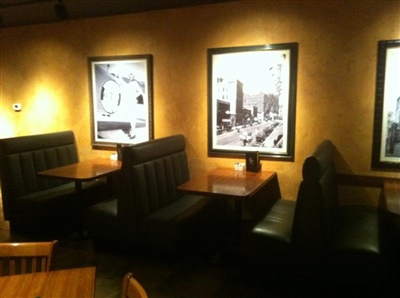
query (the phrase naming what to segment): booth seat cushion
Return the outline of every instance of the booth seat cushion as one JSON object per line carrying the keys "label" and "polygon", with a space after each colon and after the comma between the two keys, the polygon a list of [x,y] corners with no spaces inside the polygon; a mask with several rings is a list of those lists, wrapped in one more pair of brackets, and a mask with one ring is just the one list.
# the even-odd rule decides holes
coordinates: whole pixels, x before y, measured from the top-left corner
{"label": "booth seat cushion", "polygon": [[395,259],[394,248],[392,241],[394,231],[391,223],[384,211],[373,206],[359,205],[348,205],[340,207],[332,233],[332,240],[328,252],[327,264],[329,277],[337,281],[356,282],[382,282],[389,278],[392,268],[392,263]]}
{"label": "booth seat cushion", "polygon": [[[70,206],[76,209],[77,205],[77,202],[74,183],[70,182],[48,189],[24,195],[16,198],[13,205],[13,211],[15,212],[19,209],[24,209],[28,210],[31,208],[42,208],[47,206],[52,207],[64,208]],[[83,206],[91,204],[91,201],[96,202],[98,198],[94,197],[101,195],[101,191],[108,191],[104,186],[97,190],[97,186],[103,186],[104,182],[103,180],[87,181],[82,186],[82,190],[86,197],[83,202]]]}
{"label": "booth seat cushion", "polygon": [[[385,211],[373,206],[350,205],[340,206],[338,202],[338,194],[335,168],[334,163],[334,145],[329,141],[325,141],[318,145],[312,154],[303,162],[303,180],[300,184],[295,206],[286,206],[294,211],[294,215],[287,216],[287,212],[277,212],[282,206],[276,205],[251,232],[251,237],[266,238],[262,241],[258,239],[258,249],[264,251],[264,259],[277,266],[267,266],[276,273],[283,267],[288,267],[284,262],[289,259],[293,264],[287,268],[293,268],[309,280],[322,278],[334,287],[330,289],[338,289],[344,285],[355,285],[367,289],[379,289],[386,285],[388,280],[393,280],[393,272],[399,272],[395,242],[396,236],[395,227]],[[294,253],[289,258],[282,258],[282,251],[288,251]],[[271,248],[276,247],[278,242],[282,250],[275,249],[275,255],[271,255]],[[259,258],[255,260],[260,263],[263,259]],[[283,215],[288,218],[282,219]]]}
{"label": "booth seat cushion", "polygon": [[268,240],[281,241],[285,243],[290,243],[291,239],[292,229],[295,207],[296,202],[289,200],[279,199],[268,213],[253,229],[253,233],[256,235],[260,235],[264,240]]}
{"label": "booth seat cushion", "polygon": [[19,232],[27,231],[31,232],[38,231],[44,231],[44,227],[49,226],[53,226],[52,229],[56,227],[59,219],[62,218],[73,218],[76,210],[76,200],[74,200],[74,189],[73,184],[64,184],[53,188],[25,195],[14,199],[11,211],[13,215],[12,226],[12,231]]}
{"label": "booth seat cushion", "polygon": [[175,243],[179,242],[180,238],[188,241],[191,237],[196,238],[194,231],[192,234],[191,229],[195,227],[190,223],[195,219],[197,214],[201,213],[203,209],[207,207],[209,199],[201,196],[186,195],[181,198],[168,205],[163,208],[156,211],[143,219],[140,225],[141,237],[144,243],[153,246],[163,247],[173,251]]}
{"label": "booth seat cushion", "polygon": [[207,205],[209,199],[205,199],[203,196],[186,195],[181,198],[168,205],[163,208],[158,210],[151,214],[142,221],[142,227],[144,232],[152,230],[158,223],[161,229],[165,228],[165,225],[167,224],[177,225],[188,220],[189,219],[205,206]]}
{"label": "booth seat cushion", "polygon": [[293,222],[296,202],[291,200],[278,199],[267,214],[253,227],[250,233],[246,234],[243,240],[243,247],[246,260],[252,269],[266,276],[273,278],[287,278],[287,274],[293,272],[293,255],[291,243]]}
{"label": "booth seat cushion", "polygon": [[106,243],[105,239],[113,238],[113,243],[125,243],[133,248],[143,249],[174,252],[179,249],[187,236],[198,236],[190,231],[191,227],[195,226],[196,219],[202,217],[209,205],[210,199],[200,196],[184,195],[177,190],[177,186],[189,180],[189,170],[185,147],[185,140],[182,134],[168,137],[157,139],[131,146],[123,147],[122,167],[117,182],[118,193],[116,202],[108,205],[96,205],[89,209],[87,214],[88,231],[93,240],[95,246],[99,247]]}
{"label": "booth seat cushion", "polygon": [[117,198],[111,198],[109,199],[98,203],[88,208],[85,213],[85,225],[87,226],[90,237],[94,239],[93,243],[94,249],[111,249],[116,250],[117,247],[119,251],[130,252],[126,247],[131,246],[129,242],[129,238],[125,236],[121,233],[120,225],[118,224],[117,209]]}
{"label": "booth seat cushion", "polygon": [[[208,208],[209,199],[201,196],[189,195],[183,197],[146,217],[137,225],[138,229],[135,229],[136,224],[129,225],[126,229],[120,227],[127,222],[118,217],[117,209],[118,199],[113,199],[101,202],[89,207],[86,213],[85,220],[86,224],[89,228],[90,235],[94,240],[95,249],[108,249],[128,252],[132,252],[132,249],[140,249],[147,250],[157,248],[169,252],[176,250],[176,244],[182,245],[184,239],[190,243],[200,240],[205,231],[213,225],[204,218],[197,217],[204,209]],[[199,223],[194,223],[195,219],[204,223],[200,229]]]}
{"label": "booth seat cushion", "polygon": [[336,251],[355,251],[375,254],[379,254],[381,252],[380,239],[380,226],[379,211],[377,208],[370,206],[352,206],[350,205],[341,207],[337,217],[332,235],[332,243],[329,250]]}
{"label": "booth seat cushion", "polygon": [[[5,219],[10,220],[11,230],[34,232],[46,232],[50,230],[58,229],[59,225],[65,223],[76,216],[77,210],[75,190],[74,184],[67,181],[41,177],[37,173],[41,171],[78,162],[78,156],[74,133],[69,131],[0,139],[0,172],[2,197]],[[104,180],[84,183],[82,195],[84,205],[94,203],[106,198],[108,190]],[[59,224],[53,224],[56,219]]]}
{"label": "booth seat cushion", "polygon": [[326,235],[328,228],[326,217],[328,204],[324,200],[325,195],[335,195],[334,187],[333,146],[331,142],[325,141],[317,146],[310,156],[306,158],[303,164],[303,179],[299,186],[296,201],[278,200],[273,207],[257,225],[251,230],[249,235],[251,247],[249,251],[256,251],[254,265],[268,266],[272,271],[277,273],[294,274],[309,277],[317,277],[320,269],[325,248]]}

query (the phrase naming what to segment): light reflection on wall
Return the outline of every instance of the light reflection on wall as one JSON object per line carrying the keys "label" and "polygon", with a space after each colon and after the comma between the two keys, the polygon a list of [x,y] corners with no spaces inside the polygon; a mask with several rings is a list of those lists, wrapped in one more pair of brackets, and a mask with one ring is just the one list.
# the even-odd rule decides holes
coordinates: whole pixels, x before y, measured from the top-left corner
{"label": "light reflection on wall", "polygon": [[53,131],[55,126],[57,126],[63,113],[62,102],[58,99],[53,90],[50,86],[39,86],[33,94],[34,94],[30,101],[25,104],[25,110],[24,107],[22,112],[26,113],[25,114],[25,120],[24,122],[31,134],[42,133]]}
{"label": "light reflection on wall", "polygon": [[8,117],[5,117],[5,113],[3,111],[1,112],[2,116],[0,119],[0,138],[6,138],[15,136],[15,128],[14,126]]}
{"label": "light reflection on wall", "polygon": [[22,105],[22,110],[18,112],[13,111],[12,105],[8,106],[1,105],[0,132],[0,138],[5,138],[18,136],[56,131],[64,119],[68,110],[63,107],[63,102],[58,95],[54,92],[55,88],[49,85],[40,85],[30,92],[33,96],[19,101]]}
{"label": "light reflection on wall", "polygon": [[10,114],[15,112],[12,110],[12,106],[6,107],[3,101],[2,94],[0,94],[0,116],[1,114],[0,121],[0,138],[7,138],[12,137],[16,135],[16,125],[12,118],[12,114]]}

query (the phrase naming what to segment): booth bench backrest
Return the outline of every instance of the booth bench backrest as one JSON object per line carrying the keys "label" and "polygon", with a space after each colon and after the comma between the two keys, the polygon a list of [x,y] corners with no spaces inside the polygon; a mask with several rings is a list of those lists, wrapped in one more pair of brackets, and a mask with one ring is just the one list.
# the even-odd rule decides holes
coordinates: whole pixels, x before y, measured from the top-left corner
{"label": "booth bench backrest", "polygon": [[71,131],[65,131],[53,133],[17,137],[4,139],[0,139],[0,144],[1,186],[4,212],[6,217],[9,212],[11,201],[18,197],[58,186],[68,182],[54,179],[48,179],[37,175],[37,172],[78,162],[77,146],[76,146],[74,133]]}
{"label": "booth bench backrest", "polygon": [[325,140],[317,146],[312,154],[305,159],[302,170],[303,180],[299,187],[294,218],[292,234],[292,241],[297,253],[304,255],[306,254],[315,255],[325,252],[328,244],[338,206],[337,188],[335,175],[334,156],[335,150],[334,146],[329,140]]}
{"label": "booth bench backrest", "polygon": [[182,195],[177,190],[177,186],[189,180],[189,170],[185,146],[185,140],[183,135],[174,135],[131,146],[127,146],[123,148],[122,164],[121,175],[122,175],[118,205],[118,216],[129,218],[135,217],[138,222],[149,215],[179,199]]}

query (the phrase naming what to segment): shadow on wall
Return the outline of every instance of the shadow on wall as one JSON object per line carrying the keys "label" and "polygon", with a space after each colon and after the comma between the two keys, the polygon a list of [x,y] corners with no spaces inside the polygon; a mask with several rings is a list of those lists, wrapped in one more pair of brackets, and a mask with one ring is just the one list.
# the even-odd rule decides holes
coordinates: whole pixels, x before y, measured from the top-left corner
{"label": "shadow on wall", "polygon": [[[382,199],[383,191],[381,188],[373,187],[374,186],[368,187],[361,185],[342,185],[338,184],[338,192],[339,204],[343,205],[350,204],[359,204],[377,206],[380,204],[380,200]],[[349,165],[339,150],[335,146],[335,157],[334,157],[337,173],[339,174],[358,175],[352,171]]]}

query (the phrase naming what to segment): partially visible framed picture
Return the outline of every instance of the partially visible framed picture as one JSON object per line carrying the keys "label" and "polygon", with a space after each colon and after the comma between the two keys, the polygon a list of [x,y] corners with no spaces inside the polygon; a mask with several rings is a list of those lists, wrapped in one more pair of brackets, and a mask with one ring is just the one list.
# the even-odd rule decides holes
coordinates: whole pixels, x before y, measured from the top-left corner
{"label": "partially visible framed picture", "polygon": [[376,92],[374,122],[373,139],[372,162],[372,168],[383,169],[400,169],[400,40],[378,41],[378,60],[377,67]]}
{"label": "partially visible framed picture", "polygon": [[286,44],[278,44],[208,49],[208,155],[212,157],[245,157],[246,152],[257,151],[261,159],[276,159],[288,161],[294,161],[297,69],[298,51],[298,43],[288,43]]}
{"label": "partially visible framed picture", "polygon": [[152,92],[153,88],[152,75],[152,55],[136,55],[132,56],[100,57],[88,57],[89,75],[91,92],[91,118],[92,146],[114,146],[117,144],[135,144],[147,141],[153,138],[153,105]]}

